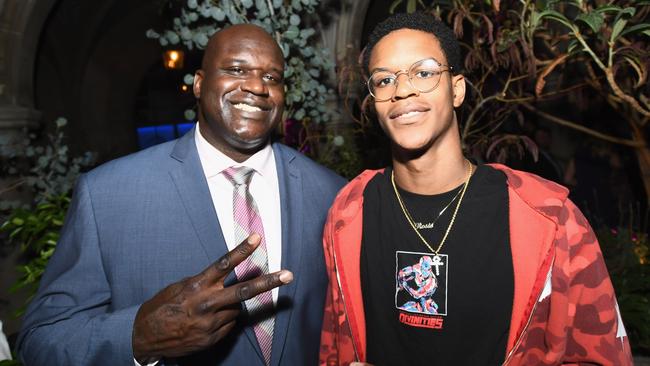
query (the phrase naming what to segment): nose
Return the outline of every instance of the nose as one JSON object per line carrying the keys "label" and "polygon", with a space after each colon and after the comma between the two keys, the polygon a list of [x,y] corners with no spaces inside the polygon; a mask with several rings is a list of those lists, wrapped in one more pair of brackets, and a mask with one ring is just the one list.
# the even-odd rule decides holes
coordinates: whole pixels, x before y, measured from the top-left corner
{"label": "nose", "polygon": [[[394,92],[391,100],[395,101],[400,99],[404,99],[414,95],[417,96],[419,95],[419,91],[412,86],[406,72],[401,72],[396,74],[396,83]],[[400,82],[400,76],[404,76]]]}
{"label": "nose", "polygon": [[246,91],[256,95],[268,95],[268,89],[266,84],[263,79],[263,76],[252,72],[250,76],[243,80],[240,87],[242,91]]}

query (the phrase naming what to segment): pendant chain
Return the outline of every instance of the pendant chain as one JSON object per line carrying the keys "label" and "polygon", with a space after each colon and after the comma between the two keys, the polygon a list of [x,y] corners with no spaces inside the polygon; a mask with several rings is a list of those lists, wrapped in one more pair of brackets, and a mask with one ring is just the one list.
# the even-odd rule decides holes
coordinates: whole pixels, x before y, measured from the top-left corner
{"label": "pendant chain", "polygon": [[[460,192],[460,196],[453,213],[451,220],[441,241],[436,250],[433,249],[417,228],[400,195],[396,186],[394,176],[394,170],[391,171],[391,182],[395,193],[403,213],[410,225],[421,240],[435,255],[438,255],[443,246],[454,223],[458,211],[468,186],[473,170],[472,164],[468,161],[468,170],[466,179],[462,189]],[[447,208],[446,206],[440,214]]]}
{"label": "pendant chain", "polygon": [[[440,210],[435,219],[431,223],[426,225],[431,225],[430,229],[433,229],[438,220],[442,215],[452,204],[460,195],[462,190],[462,187],[447,204]],[[413,218],[407,210],[406,212],[414,223],[418,224]],[[416,228],[420,228],[419,229],[423,228],[423,227],[416,225]],[[420,225],[422,225],[421,222]]]}

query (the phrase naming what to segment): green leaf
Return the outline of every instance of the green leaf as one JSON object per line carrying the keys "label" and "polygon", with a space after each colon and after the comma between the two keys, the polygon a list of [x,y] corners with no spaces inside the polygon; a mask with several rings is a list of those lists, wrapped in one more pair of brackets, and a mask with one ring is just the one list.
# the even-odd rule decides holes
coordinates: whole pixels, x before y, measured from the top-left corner
{"label": "green leaf", "polygon": [[577,17],[576,16],[576,21],[581,21],[588,25],[592,29],[594,33],[598,33],[604,22],[603,14],[596,12],[589,12],[591,13],[581,14]]}
{"label": "green leaf", "polygon": [[580,44],[577,39],[574,38],[570,40],[567,47],[567,53],[572,53],[576,48],[580,46]]}
{"label": "green leaf", "polygon": [[614,24],[610,38],[610,42],[615,42],[625,27],[626,23],[627,25],[627,20],[625,19],[618,19]]}
{"label": "green leaf", "polygon": [[628,19],[634,16],[636,12],[636,9],[632,7],[627,7],[618,13],[615,19],[614,23],[616,23],[619,19],[623,18]]}
{"label": "green leaf", "polygon": [[396,0],[390,5],[389,10],[389,14],[393,14],[396,8],[401,4],[403,0]]}
{"label": "green leaf", "polygon": [[564,15],[556,11],[552,10],[545,10],[539,14],[539,19],[541,20],[545,18],[549,18],[549,19],[557,21],[566,26],[572,30],[574,30],[574,26],[573,25]]}
{"label": "green leaf", "polygon": [[407,13],[411,13],[415,12],[417,3],[416,0],[407,0]]}
{"label": "green leaf", "polygon": [[18,226],[20,226],[24,224],[25,222],[22,218],[16,217],[14,217],[11,221],[12,224]]}
{"label": "green leaf", "polygon": [[614,5],[610,5],[606,4],[606,5],[601,6],[594,10],[597,12],[600,13],[614,12],[618,12],[622,10],[622,8]]}
{"label": "green leaf", "polygon": [[643,24],[638,24],[630,27],[621,32],[620,36],[623,36],[630,33],[639,32],[643,34],[649,35],[647,31],[650,31],[650,23],[641,23]]}

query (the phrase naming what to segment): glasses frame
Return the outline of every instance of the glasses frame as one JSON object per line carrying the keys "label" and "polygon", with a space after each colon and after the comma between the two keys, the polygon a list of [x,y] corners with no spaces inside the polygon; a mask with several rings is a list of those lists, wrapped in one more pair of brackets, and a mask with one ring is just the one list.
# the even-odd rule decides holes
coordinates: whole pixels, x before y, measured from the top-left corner
{"label": "glasses frame", "polygon": [[[414,86],[410,72],[418,64],[431,60],[435,62],[440,67],[445,69],[435,71],[438,76],[445,72],[452,72],[453,68],[452,66],[443,64],[431,57],[432,58],[426,58],[415,62],[405,70],[399,70],[394,73],[384,69],[374,71],[366,81],[366,86],[370,94],[375,100],[377,102],[384,102],[393,99],[398,87],[399,83],[398,77],[401,75],[406,73],[409,86],[420,93],[429,93],[436,89],[440,81],[440,77],[438,78],[438,82],[431,88],[427,90],[421,90]],[[374,75],[379,72],[387,72],[393,75],[395,82],[392,94],[389,98],[382,99],[378,99],[372,90],[371,83]]]}

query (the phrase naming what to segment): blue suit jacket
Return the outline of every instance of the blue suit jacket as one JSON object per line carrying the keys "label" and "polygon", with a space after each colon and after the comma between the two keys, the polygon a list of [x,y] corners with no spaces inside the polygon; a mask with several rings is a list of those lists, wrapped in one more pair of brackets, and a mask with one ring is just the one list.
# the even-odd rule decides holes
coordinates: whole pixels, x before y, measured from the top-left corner
{"label": "blue suit jacket", "polygon": [[[197,152],[192,131],[181,138],[105,164],[79,178],[57,248],[42,279],[39,291],[27,310],[18,342],[19,355],[27,365],[133,365],[131,340],[133,322],[139,306],[167,285],[196,274],[228,251],[216,215]],[[282,232],[282,267],[294,272],[294,282],[280,288],[273,341],[271,365],[305,365],[317,363],[320,333],[327,280],[322,251],[322,230],[328,208],[345,180],[286,146],[273,144],[280,189]],[[214,347],[184,359],[162,361],[166,364],[227,365],[265,365],[251,325],[244,319],[231,333]],[[226,283],[235,281],[232,274]]]}

